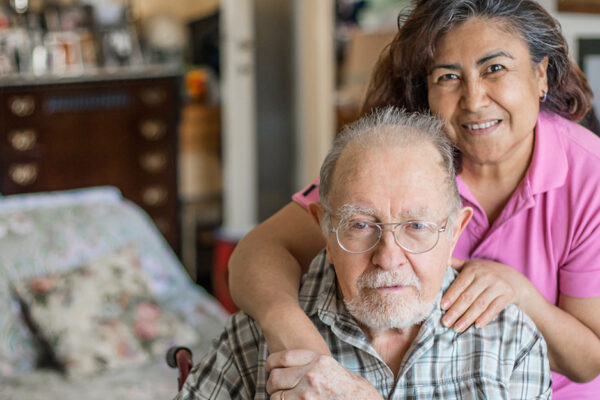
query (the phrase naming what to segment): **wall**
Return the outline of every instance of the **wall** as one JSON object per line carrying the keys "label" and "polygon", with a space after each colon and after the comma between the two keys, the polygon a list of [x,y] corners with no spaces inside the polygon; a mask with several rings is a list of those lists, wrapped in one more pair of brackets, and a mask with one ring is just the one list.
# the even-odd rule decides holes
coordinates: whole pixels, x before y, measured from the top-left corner
{"label": "wall", "polygon": [[600,14],[586,14],[574,13],[558,12],[557,9],[558,0],[538,0],[538,2],[548,10],[554,17],[558,19],[562,26],[564,34],[569,44],[571,56],[576,59],[578,50],[576,42],[578,37],[600,37]]}

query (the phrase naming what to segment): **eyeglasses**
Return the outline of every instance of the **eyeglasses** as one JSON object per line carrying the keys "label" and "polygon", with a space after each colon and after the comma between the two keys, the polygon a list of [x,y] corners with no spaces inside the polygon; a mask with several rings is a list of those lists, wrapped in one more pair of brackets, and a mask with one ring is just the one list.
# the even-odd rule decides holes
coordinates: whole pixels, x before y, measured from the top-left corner
{"label": "eyeglasses", "polygon": [[[383,232],[388,231],[393,232],[396,244],[406,251],[411,253],[418,254],[427,252],[433,249],[438,243],[440,234],[446,231],[447,219],[442,227],[432,222],[422,221],[410,221],[399,223],[388,223],[370,222],[358,220],[352,220],[341,224],[336,228],[330,231],[336,234],[337,241],[340,247],[347,252],[354,254],[358,254],[365,253],[375,248],[381,239]],[[383,228],[386,226],[391,226],[391,228]]]}

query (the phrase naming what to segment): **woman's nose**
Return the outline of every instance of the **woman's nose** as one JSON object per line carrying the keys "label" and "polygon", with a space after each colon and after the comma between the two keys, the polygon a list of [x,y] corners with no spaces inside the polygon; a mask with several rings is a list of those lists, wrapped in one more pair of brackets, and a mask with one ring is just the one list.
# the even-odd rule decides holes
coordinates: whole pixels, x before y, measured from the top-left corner
{"label": "woman's nose", "polygon": [[489,99],[486,88],[478,81],[467,81],[463,83],[462,93],[460,101],[460,107],[468,111],[475,112],[483,108],[489,104]]}
{"label": "woman's nose", "polygon": [[372,257],[373,264],[383,269],[391,269],[396,268],[406,263],[407,261],[405,250],[398,245],[395,240],[393,231],[389,230],[383,230],[381,239],[374,250]]}

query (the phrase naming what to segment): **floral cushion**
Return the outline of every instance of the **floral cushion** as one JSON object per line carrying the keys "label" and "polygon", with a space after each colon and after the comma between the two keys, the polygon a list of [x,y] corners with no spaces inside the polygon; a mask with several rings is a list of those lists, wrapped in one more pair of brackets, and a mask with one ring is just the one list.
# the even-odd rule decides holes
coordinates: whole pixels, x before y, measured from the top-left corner
{"label": "floral cushion", "polygon": [[191,345],[198,340],[195,330],[176,312],[165,312],[151,293],[149,278],[142,268],[134,246],[126,246],[98,259],[69,270],[36,277],[15,283],[15,291],[26,308],[30,321],[41,342],[50,347],[52,354],[70,376],[88,376],[105,370],[141,362],[153,355],[164,354],[167,348],[175,343]]}

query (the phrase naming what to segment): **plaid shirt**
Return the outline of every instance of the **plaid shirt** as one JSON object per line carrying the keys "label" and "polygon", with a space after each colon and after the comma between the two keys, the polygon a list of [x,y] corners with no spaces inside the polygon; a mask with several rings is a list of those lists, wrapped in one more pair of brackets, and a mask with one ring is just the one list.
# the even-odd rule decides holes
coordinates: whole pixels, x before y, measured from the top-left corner
{"label": "plaid shirt", "polygon": [[[404,357],[398,376],[394,375],[370,344],[354,319],[348,312],[337,292],[335,273],[323,252],[314,259],[309,272],[304,276],[299,295],[300,304],[328,343],[333,357],[344,367],[370,381],[385,399],[551,399],[551,377],[545,342],[532,321],[514,305],[509,306],[484,328],[478,329],[472,327],[460,334],[441,325],[442,312],[439,306],[441,294],[455,278],[456,272],[448,267],[442,289],[431,314],[421,327],[416,338]],[[243,312],[231,316],[225,330],[202,361],[194,367],[176,399],[270,399],[266,390],[267,374],[263,368],[269,353],[259,324]]]}

